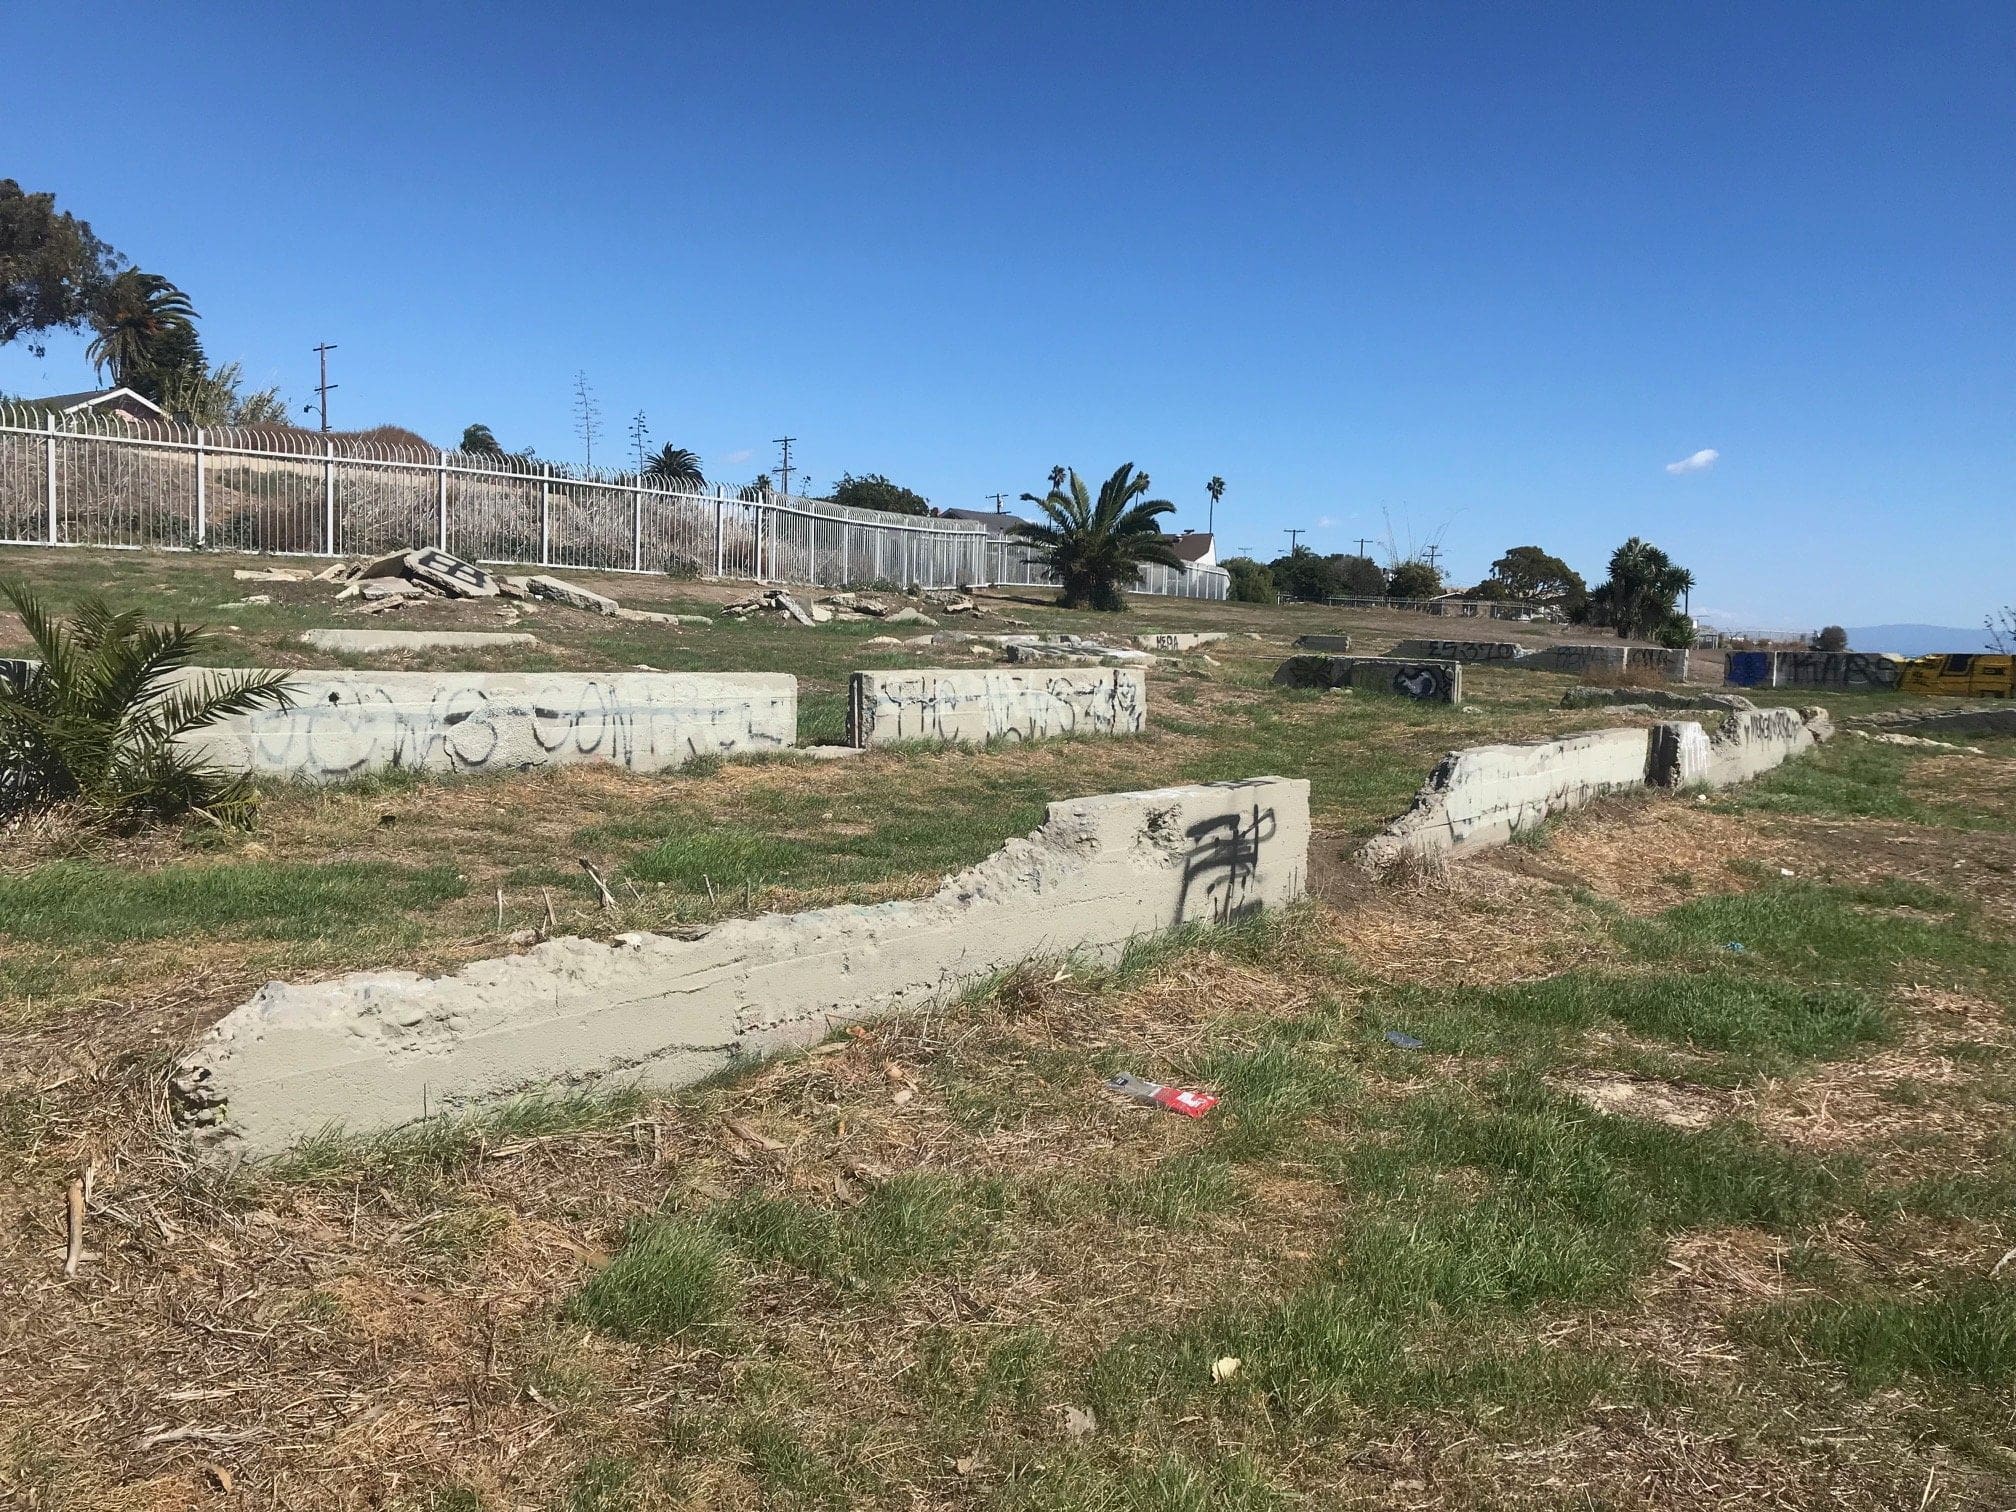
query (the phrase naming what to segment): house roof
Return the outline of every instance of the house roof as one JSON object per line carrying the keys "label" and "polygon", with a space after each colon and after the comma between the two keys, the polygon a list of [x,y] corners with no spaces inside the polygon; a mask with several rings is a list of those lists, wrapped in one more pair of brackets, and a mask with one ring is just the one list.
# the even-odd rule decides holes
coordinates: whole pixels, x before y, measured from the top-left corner
{"label": "house roof", "polygon": [[28,404],[40,409],[49,409],[65,415],[84,410],[103,408],[125,403],[141,408],[160,418],[167,418],[165,410],[128,387],[107,389],[44,397],[27,400]]}
{"label": "house roof", "polygon": [[979,523],[992,532],[1002,534],[1009,533],[1018,523],[1027,523],[1018,516],[1007,512],[985,511],[956,508],[950,508],[939,511],[940,518]]}
{"label": "house roof", "polygon": [[1214,542],[1213,534],[1206,532],[1185,531],[1180,535],[1168,538],[1168,543],[1176,556],[1186,562],[1198,562],[1212,553]]}

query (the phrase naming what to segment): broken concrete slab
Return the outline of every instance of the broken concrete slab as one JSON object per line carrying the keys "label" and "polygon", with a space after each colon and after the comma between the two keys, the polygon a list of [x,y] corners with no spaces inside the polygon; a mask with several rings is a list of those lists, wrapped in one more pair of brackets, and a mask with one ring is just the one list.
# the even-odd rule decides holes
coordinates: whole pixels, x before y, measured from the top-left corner
{"label": "broken concrete slab", "polygon": [[1278,686],[1313,688],[1341,688],[1388,693],[1420,701],[1460,703],[1462,699],[1462,664],[1389,658],[1305,655],[1291,658],[1281,664],[1272,680]]}
{"label": "broken concrete slab", "polygon": [[474,649],[537,645],[537,638],[529,633],[437,631],[407,631],[344,629],[312,629],[302,633],[300,639],[306,644],[325,651],[353,654],[389,654],[432,649]]}
{"label": "broken concrete slab", "polygon": [[1028,673],[1001,670],[923,669],[857,672],[850,678],[848,743],[861,747],[916,741],[935,741],[979,744],[991,740],[1028,741],[1072,734],[1138,734],[1145,728],[1146,688],[1144,675],[1136,670],[1101,668]]}
{"label": "broken concrete slab", "polygon": [[612,617],[617,615],[619,608],[616,601],[606,596],[545,574],[528,576],[524,581],[526,592],[532,597],[562,604],[594,614]]}
{"label": "broken concrete slab", "polygon": [[496,596],[498,588],[494,578],[485,570],[443,551],[430,547],[408,553],[404,560],[404,576],[450,598],[479,598]]}
{"label": "broken concrete slab", "polygon": [[1293,643],[1296,649],[1314,651],[1340,653],[1349,652],[1352,644],[1349,634],[1310,634],[1298,637]]}
{"label": "broken concrete slab", "polygon": [[936,619],[913,608],[906,608],[885,616],[884,623],[891,625],[921,625],[929,627],[936,627],[938,623]]}
{"label": "broken concrete slab", "polygon": [[246,581],[289,583],[308,581],[309,575],[305,570],[271,568],[267,569],[237,569],[232,573],[235,581]]}
{"label": "broken concrete slab", "polygon": [[312,984],[272,983],[212,1027],[179,1063],[171,1081],[176,1117],[202,1156],[215,1162],[270,1155],[332,1129],[367,1135],[443,1114],[470,1114],[546,1088],[678,1087],[762,1056],[818,1042],[837,1024],[929,1006],[1020,962],[1068,955],[1112,961],[1132,942],[1186,924],[1228,924],[1303,896],[1310,834],[1306,780],[1264,778],[1054,802],[1042,827],[945,882],[930,898],[729,921],[694,940],[630,933],[604,943],[568,937],[432,978],[401,971],[364,972]]}

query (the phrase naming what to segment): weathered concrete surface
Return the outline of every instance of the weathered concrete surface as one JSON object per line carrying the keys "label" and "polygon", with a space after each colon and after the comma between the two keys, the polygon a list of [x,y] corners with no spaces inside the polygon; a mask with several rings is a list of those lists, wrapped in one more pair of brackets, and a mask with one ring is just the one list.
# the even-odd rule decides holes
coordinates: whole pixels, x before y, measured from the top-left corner
{"label": "weathered concrete surface", "polygon": [[727,922],[696,940],[633,933],[607,943],[565,938],[431,980],[408,972],[371,972],[306,985],[271,984],[215,1025],[180,1063],[172,1083],[179,1117],[211,1159],[268,1155],[333,1126],[360,1133],[396,1128],[430,1114],[467,1112],[539,1089],[627,1086],[677,1087],[752,1057],[817,1041],[835,1024],[926,1005],[1024,960],[1073,954],[1112,959],[1130,941],[1190,922],[1229,922],[1302,896],[1310,830],[1306,781],[1268,778],[1056,802],[1042,828],[945,882],[931,898]]}
{"label": "weathered concrete surface", "polygon": [[1576,708],[1623,706],[1639,706],[1663,708],[1694,708],[1738,711],[1754,709],[1756,705],[1743,695],[1709,692],[1678,692],[1660,688],[1576,687],[1565,691],[1561,707]]}
{"label": "weathered concrete surface", "polygon": [[1136,636],[1137,645],[1148,650],[1182,654],[1228,638],[1226,632],[1203,632],[1193,633],[1171,632],[1154,632]]}
{"label": "weathered concrete surface", "polygon": [[537,645],[537,637],[528,633],[440,631],[401,631],[366,629],[312,629],[302,633],[300,639],[307,645],[327,651],[354,654],[389,654],[426,649],[473,649]]}
{"label": "weathered concrete surface", "polygon": [[1726,787],[1747,781],[1773,769],[1834,735],[1831,719],[1823,709],[1798,710],[1780,707],[1733,712],[1710,731],[1693,722],[1672,722],[1655,726],[1648,746],[1647,783],[1656,787]]}
{"label": "weathered concrete surface", "polygon": [[999,645],[1009,661],[1018,663],[1055,664],[1106,663],[1146,667],[1157,662],[1156,656],[1148,651],[1116,646],[1070,633],[1059,633],[1049,635],[1011,634],[988,637]]}
{"label": "weathered concrete surface", "polygon": [[1460,663],[1409,660],[1398,658],[1352,657],[1309,655],[1290,658],[1279,667],[1272,680],[1278,686],[1328,688],[1349,687],[1357,690],[1389,693],[1421,701],[1459,703],[1462,697],[1462,668]]}
{"label": "weathered concrete surface", "polygon": [[1364,858],[1379,865],[1407,855],[1443,855],[1506,843],[1516,832],[1536,826],[1550,814],[1577,808],[1605,794],[1642,789],[1646,785],[1648,732],[1642,728],[1587,732],[1553,740],[1474,747],[1449,753],[1434,769],[1407,812],[1367,843]]}
{"label": "weathered concrete surface", "polygon": [[1344,653],[1351,650],[1351,637],[1347,634],[1308,634],[1297,638],[1293,644],[1298,649],[1323,652]]}
{"label": "weathered concrete surface", "polygon": [[911,669],[855,673],[850,680],[848,744],[863,747],[910,741],[937,741],[978,744],[993,739],[1028,741],[1070,734],[1138,734],[1146,727],[1146,686],[1143,672],[1122,668],[1057,669],[1042,671]]}
{"label": "weathered concrete surface", "polygon": [[1724,682],[1730,685],[1767,688],[1809,686],[1887,689],[1897,688],[1906,663],[1903,657],[1882,653],[1796,651],[1730,651],[1725,658]]}
{"label": "weathered concrete surface", "polygon": [[501,673],[306,670],[291,674],[293,707],[235,717],[190,736],[190,742],[221,767],[313,780],[336,780],[391,767],[443,772],[491,771],[590,762],[613,763],[639,772],[674,768],[700,755],[728,755],[793,746],[796,735],[796,680],[787,674]]}

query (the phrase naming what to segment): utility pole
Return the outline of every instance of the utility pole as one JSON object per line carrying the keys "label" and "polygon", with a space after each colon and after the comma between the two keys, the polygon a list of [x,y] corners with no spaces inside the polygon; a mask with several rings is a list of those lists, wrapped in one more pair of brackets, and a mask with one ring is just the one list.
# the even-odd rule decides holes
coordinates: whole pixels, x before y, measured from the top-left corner
{"label": "utility pole", "polygon": [[[327,352],[337,349],[335,344],[321,343],[314,348],[318,355],[320,381],[314,391],[319,395],[320,429],[325,435],[330,431],[327,403],[328,393],[339,385],[331,384],[327,377]],[[303,405],[304,412],[317,407],[313,405]]]}
{"label": "utility pole", "polygon": [[790,491],[789,486],[793,468],[792,463],[791,448],[796,438],[788,436],[774,439],[774,443],[779,445],[781,450],[780,464],[777,470],[780,476],[780,494],[788,499]]}
{"label": "utility pole", "polygon": [[982,496],[994,500],[996,514],[1003,513],[1006,495],[1000,491],[992,494]]}
{"label": "utility pole", "polygon": [[1435,568],[1439,571],[1438,561],[1443,549],[1437,544],[1432,544],[1423,549],[1422,556],[1431,568]]}
{"label": "utility pole", "polygon": [[1299,537],[1308,532],[1304,529],[1287,529],[1283,532],[1290,536],[1291,542],[1290,556],[1294,555],[1299,545]]}
{"label": "utility pole", "polygon": [[1367,553],[1366,549],[1369,543],[1369,538],[1361,537],[1357,539],[1358,555],[1362,558],[1367,558]]}

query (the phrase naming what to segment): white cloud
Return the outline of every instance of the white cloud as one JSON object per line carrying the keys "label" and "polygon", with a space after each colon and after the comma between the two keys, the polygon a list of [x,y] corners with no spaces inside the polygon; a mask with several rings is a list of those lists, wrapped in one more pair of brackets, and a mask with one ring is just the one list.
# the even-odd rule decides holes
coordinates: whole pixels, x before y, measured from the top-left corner
{"label": "white cloud", "polygon": [[1665,469],[1671,475],[1681,475],[1709,470],[1718,461],[1720,454],[1715,448],[1703,448],[1680,460],[1666,464]]}
{"label": "white cloud", "polygon": [[737,465],[745,463],[752,459],[754,454],[753,450],[744,448],[726,453],[721,460],[727,463]]}
{"label": "white cloud", "polygon": [[1332,527],[1335,522],[1330,516],[1319,516],[1315,523],[1315,528],[1322,529],[1327,529]]}

